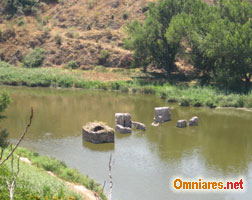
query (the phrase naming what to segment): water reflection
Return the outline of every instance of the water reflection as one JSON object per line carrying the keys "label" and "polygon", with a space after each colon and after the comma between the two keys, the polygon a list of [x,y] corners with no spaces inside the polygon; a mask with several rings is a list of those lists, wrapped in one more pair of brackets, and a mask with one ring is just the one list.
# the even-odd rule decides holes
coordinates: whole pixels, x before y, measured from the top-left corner
{"label": "water reflection", "polygon": [[[17,138],[24,128],[29,116],[30,106],[34,107],[35,115],[31,130],[27,136],[25,145],[41,152],[52,155],[64,160],[71,165],[103,182],[102,174],[107,174],[106,169],[109,155],[112,151],[117,157],[118,168],[115,167],[115,178],[120,186],[117,190],[118,199],[135,199],[137,193],[140,193],[138,199],[146,199],[150,200],[154,198],[151,192],[146,191],[147,184],[152,184],[153,190],[159,192],[160,199],[185,199],[183,195],[178,198],[166,187],[170,177],[175,174],[190,176],[202,175],[210,177],[248,175],[251,170],[252,140],[252,113],[230,109],[217,109],[191,108],[180,107],[175,104],[170,104],[154,96],[148,95],[131,95],[114,92],[75,90],[68,90],[13,88],[7,88],[11,95],[12,102],[7,111],[8,119],[1,125],[9,128],[12,138]],[[115,134],[115,144],[92,144],[82,140],[81,129],[87,122],[96,120],[106,122],[109,126],[114,127],[114,116],[116,112],[131,112],[133,120],[145,123],[147,127],[147,132],[135,131],[131,134]],[[172,105],[172,120],[157,127],[151,127],[154,115],[154,107]],[[199,117],[199,127],[176,128],[176,121],[180,119],[188,120],[195,115]],[[225,199],[218,197],[208,195],[209,199]],[[203,199],[192,195],[189,199]],[[85,163],[85,168],[80,167],[79,163]]]}
{"label": "water reflection", "polygon": [[115,149],[115,144],[113,143],[109,143],[95,144],[88,142],[84,140],[83,141],[82,143],[84,148],[88,148],[89,150],[96,151],[102,151],[107,152],[105,151],[112,152],[114,151],[111,151]]}

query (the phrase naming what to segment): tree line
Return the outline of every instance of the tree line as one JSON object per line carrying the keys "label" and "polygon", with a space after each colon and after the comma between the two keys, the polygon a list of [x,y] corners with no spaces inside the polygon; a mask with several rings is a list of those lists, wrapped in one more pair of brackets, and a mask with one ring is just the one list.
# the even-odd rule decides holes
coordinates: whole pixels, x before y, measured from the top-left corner
{"label": "tree line", "polygon": [[195,75],[201,84],[207,84],[214,83],[223,88],[240,91],[249,88],[252,75],[252,4],[246,0],[215,0],[214,5],[210,5],[199,0],[161,0],[156,3],[151,3],[144,22],[136,21],[128,24],[126,28],[129,37],[124,40],[126,48],[134,51],[134,66],[142,66],[145,70],[148,65],[153,64],[159,68],[165,69],[168,75],[176,70],[175,60],[179,57],[181,57],[192,63],[195,69]]}

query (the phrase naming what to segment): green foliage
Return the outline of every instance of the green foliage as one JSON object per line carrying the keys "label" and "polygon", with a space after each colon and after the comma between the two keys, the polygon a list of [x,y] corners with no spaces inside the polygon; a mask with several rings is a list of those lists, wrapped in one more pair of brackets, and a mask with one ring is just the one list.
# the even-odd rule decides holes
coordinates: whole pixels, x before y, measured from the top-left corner
{"label": "green foliage", "polygon": [[169,74],[176,69],[174,63],[177,56],[189,58],[196,70],[196,76],[202,84],[213,82],[219,87],[240,92],[247,92],[249,87],[252,76],[252,5],[248,1],[232,0],[217,0],[214,5],[207,4],[200,0],[182,0],[178,1],[168,0],[161,0],[156,4],[151,3],[144,22],[135,21],[127,25],[126,30],[129,36],[125,41],[125,48],[133,50],[134,56],[134,66],[143,66],[145,70],[148,65],[153,64],[160,68],[164,68]]}
{"label": "green foliage", "polygon": [[55,38],[56,44],[60,46],[62,43],[62,37],[60,35],[56,35]]}
{"label": "green foliage", "polygon": [[99,65],[103,65],[106,64],[107,59],[108,59],[110,54],[109,51],[108,51],[104,49],[100,51],[99,61]]}
{"label": "green foliage", "polygon": [[[7,107],[10,102],[10,98],[7,92],[5,91],[3,91],[0,97],[0,113],[4,112],[5,111]],[[0,119],[2,118],[1,116]]]}
{"label": "green foliage", "polygon": [[125,14],[124,12],[122,18],[125,20],[129,19],[128,18],[128,13],[125,12]]}
{"label": "green foliage", "polygon": [[185,106],[186,107],[190,106],[190,99],[183,97],[180,101],[180,106]]}
{"label": "green foliage", "polygon": [[2,42],[6,41],[11,38],[16,36],[15,30],[13,26],[7,26],[9,27],[5,30],[3,31],[0,30],[0,42]]}
{"label": "green foliage", "polygon": [[[18,179],[17,182],[17,184],[15,188],[15,200],[32,200],[36,199],[37,194],[34,192],[30,190],[30,187],[29,182],[24,180]],[[0,181],[1,185],[0,190],[0,199],[5,200],[9,199],[9,192],[6,184],[4,183],[6,182],[5,177],[6,177],[9,179],[11,177],[11,173],[9,169],[4,165],[5,166],[1,166],[0,171]]]}
{"label": "green foliage", "polygon": [[45,55],[45,50],[39,47],[37,47],[29,53],[24,59],[23,62],[23,66],[29,68],[33,68],[40,67],[42,65]]}
{"label": "green foliage", "polygon": [[[36,87],[34,86],[53,87],[70,87],[92,89],[120,90],[125,92],[140,93],[155,94],[167,99],[168,102],[172,103],[177,102],[181,102],[183,98],[189,100],[191,106],[204,106],[211,107],[222,106],[226,103],[221,100],[227,97],[233,100],[234,103],[227,103],[231,106],[233,105],[236,107],[244,107],[248,108],[252,107],[252,92],[246,95],[232,94],[226,93],[226,91],[217,89],[216,87],[205,86],[198,87],[200,86],[179,86],[167,84],[155,84],[138,80],[130,81],[118,81],[110,82],[88,81],[83,78],[83,72],[79,70],[75,70],[74,73],[70,70],[63,69],[43,68],[37,68],[33,69],[27,68],[19,68],[11,66],[9,67],[2,66],[0,61],[0,83],[8,85],[22,85]],[[102,70],[107,69],[104,67],[97,67],[97,70]]]}
{"label": "green foliage", "polygon": [[5,12],[11,15],[16,15],[14,14],[20,15],[24,15],[22,14],[28,15],[36,13],[38,5],[39,5],[39,0],[3,0],[3,4],[4,6]]}
{"label": "green foliage", "polygon": [[[0,97],[0,122],[1,120],[2,119],[6,117],[2,115],[3,114],[1,113],[5,111],[7,107],[10,102],[10,98],[7,92],[6,91],[2,92],[2,93]],[[3,149],[7,147],[8,145],[8,136],[9,134],[7,130],[5,129],[1,129],[0,132],[0,148],[4,148]]]}
{"label": "green foliage", "polygon": [[[102,189],[100,186],[101,185],[97,183],[92,179],[88,178],[88,176],[83,176],[78,170],[74,169],[68,168],[65,163],[56,159],[45,156],[37,156],[32,152],[26,149],[22,148],[18,148],[17,150],[17,154],[19,154],[30,159],[35,166],[44,170],[53,172],[56,175],[64,180],[85,185],[87,188],[99,193],[101,196],[103,200],[107,199],[105,195],[103,194]],[[50,187],[44,186],[42,192],[44,197],[53,197],[51,196],[55,194],[54,193]],[[58,193],[58,197],[64,194],[64,191],[59,190]]]}
{"label": "green foliage", "polygon": [[174,63],[176,55],[177,55],[180,43],[178,42],[169,42],[165,35],[167,29],[173,17],[183,12],[190,12],[190,5],[193,5],[194,0],[182,0],[178,1],[170,0],[160,0],[157,4],[151,3],[149,6],[149,11],[147,12],[147,16],[144,22],[135,21],[127,25],[126,31],[130,37],[124,40],[125,44],[125,48],[133,50],[134,54],[134,66],[141,66],[145,69],[149,64],[153,64],[160,68],[165,69],[169,74],[176,69]]}
{"label": "green foliage", "polygon": [[76,69],[80,67],[79,63],[77,61],[73,60],[71,60],[71,62],[70,60],[66,66],[66,68],[71,69]]}
{"label": "green foliage", "polygon": [[[201,80],[202,84],[214,81],[219,87],[243,92],[242,87],[244,86],[248,88],[252,74],[252,66],[251,62],[252,48],[252,5],[246,1],[234,0],[219,0],[216,5],[212,6],[199,2],[192,7],[192,14],[181,13],[173,18],[166,32],[166,37],[169,42],[176,41],[184,44],[184,53],[188,53],[195,67],[198,71],[198,76]],[[186,52],[189,46],[190,51]]]}
{"label": "green foliage", "polygon": [[52,3],[56,3],[59,1],[57,0],[3,0],[4,11],[8,14],[12,16],[17,15],[29,15],[36,14],[37,12],[38,7],[40,3],[41,2]]}
{"label": "green foliage", "polygon": [[2,129],[0,132],[0,148],[1,148],[5,149],[8,145],[8,136],[9,134],[6,129]]}
{"label": "green foliage", "polygon": [[23,18],[20,18],[17,22],[18,26],[21,26],[25,24],[25,22]]}
{"label": "green foliage", "polygon": [[[28,164],[24,162],[20,162],[20,171],[19,175],[17,179],[17,183],[15,191],[15,199],[20,200],[33,200],[37,199],[42,200],[55,200],[58,196],[58,200],[69,199],[74,199],[79,200],[81,199],[79,195],[71,191],[67,185],[61,180],[56,177],[49,175],[45,170],[37,168],[36,166]],[[0,199],[10,199],[8,198],[1,198],[4,196],[8,197],[9,193],[4,177],[6,176],[9,180],[11,177],[11,162],[7,161],[4,166],[0,168],[0,181],[4,180],[1,185],[0,190]],[[38,159],[38,155],[22,148],[20,150],[19,147],[15,153],[14,167],[17,165],[17,154],[22,154],[22,156],[33,156]],[[9,153],[10,149],[11,148],[7,148],[5,154],[5,155]]]}

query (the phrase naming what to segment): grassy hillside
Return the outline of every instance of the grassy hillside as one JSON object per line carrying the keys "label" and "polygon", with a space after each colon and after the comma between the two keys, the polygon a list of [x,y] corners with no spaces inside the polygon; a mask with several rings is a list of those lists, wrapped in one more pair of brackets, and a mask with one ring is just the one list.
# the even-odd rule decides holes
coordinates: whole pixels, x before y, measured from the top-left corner
{"label": "grassy hillside", "polygon": [[[81,173],[74,169],[68,168],[65,163],[55,159],[45,156],[41,156],[37,153],[35,153],[23,148],[18,148],[15,153],[14,168],[15,173],[17,170],[17,154],[24,158],[28,158],[31,162],[31,164],[20,160],[20,172],[18,176],[15,197],[16,200],[24,200],[22,199],[31,200],[37,199],[44,200],[61,200],[65,199],[76,200],[81,200],[89,199],[88,196],[90,195],[81,195],[73,190],[69,185],[69,183],[83,185],[90,190],[90,194],[101,196],[102,197],[98,199],[106,199],[106,196],[102,192],[101,186],[92,179],[87,176],[82,175]],[[9,194],[7,186],[5,183],[5,176],[11,181],[11,162],[9,159],[4,166],[0,168],[0,179],[1,183],[0,192],[0,199],[9,199]],[[55,176],[50,175],[48,171],[52,172]]]}
{"label": "grassy hillside", "polygon": [[23,59],[35,46],[39,46],[46,50],[46,57],[42,66],[55,66],[62,67],[70,61],[77,61],[80,68],[88,69],[93,66],[100,65],[115,67],[128,67],[132,58],[130,52],[122,48],[123,26],[129,21],[136,19],[143,19],[145,10],[149,0],[141,0],[139,1],[133,0],[65,0],[58,3],[50,4],[42,3],[38,8],[37,13],[30,16],[15,16],[11,18],[5,14],[0,16],[0,29],[5,37],[0,43],[0,58],[3,60],[12,64],[18,65]]}

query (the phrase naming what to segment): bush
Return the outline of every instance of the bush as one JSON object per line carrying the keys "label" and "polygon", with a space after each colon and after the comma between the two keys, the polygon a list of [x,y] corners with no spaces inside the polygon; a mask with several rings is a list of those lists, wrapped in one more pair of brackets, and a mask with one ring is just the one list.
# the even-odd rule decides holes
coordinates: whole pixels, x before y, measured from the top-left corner
{"label": "bush", "polygon": [[[15,188],[15,200],[32,200],[36,199],[37,194],[31,191],[29,183],[27,181],[21,180],[18,177],[17,182],[17,184]],[[0,181],[1,185],[0,190],[0,200],[9,199],[9,192],[6,183],[5,177],[9,178],[11,177],[11,173],[8,168],[5,165],[0,167]]]}
{"label": "bush", "polygon": [[3,68],[8,67],[9,67],[13,66],[8,63],[0,60],[0,67],[5,67]]}
{"label": "bush", "polygon": [[6,30],[2,31],[0,29],[0,42],[2,42],[6,41],[12,37],[15,37],[16,35],[14,27],[10,26],[12,27],[8,27]]}
{"label": "bush", "polygon": [[141,90],[142,93],[147,94],[155,94],[155,90],[151,87],[143,87]]}
{"label": "bush", "polygon": [[123,19],[126,20],[128,19],[128,13],[123,13]]}
{"label": "bush", "polygon": [[129,88],[126,86],[122,86],[120,89],[121,92],[128,93],[129,92]]}
{"label": "bush", "polygon": [[17,22],[18,26],[21,26],[25,24],[24,18],[20,18]]}
{"label": "bush", "polygon": [[99,59],[99,63],[100,65],[104,65],[106,62],[110,54],[109,51],[105,50],[101,50],[100,53]]}
{"label": "bush", "polygon": [[212,108],[216,108],[216,105],[213,99],[209,98],[205,100],[204,105],[206,107]]}
{"label": "bush", "polygon": [[95,66],[94,70],[98,72],[106,72],[107,71],[105,67],[100,65],[96,66]]}
{"label": "bush", "polygon": [[71,69],[76,69],[80,67],[79,63],[77,61],[73,60],[71,60],[71,62],[70,60],[66,66],[66,68]]}
{"label": "bush", "polygon": [[[245,92],[251,84],[250,82],[252,75],[251,60],[252,48],[251,44],[252,38],[251,20],[252,16],[252,5],[248,1],[234,0],[217,0],[215,4],[210,6],[208,4],[195,0],[191,7],[192,13],[182,13],[174,16],[166,31],[166,37],[168,42],[178,41],[186,47],[186,48],[181,47],[185,54],[189,55],[197,72],[198,77],[205,83],[214,82],[221,88],[222,88],[239,92]],[[190,52],[186,52],[188,46],[191,50]],[[197,2],[198,6],[194,3]]]}
{"label": "bush", "polygon": [[170,97],[166,100],[170,103],[174,103],[178,102],[178,99],[174,97]]}
{"label": "bush", "polygon": [[193,99],[192,102],[192,106],[197,107],[201,107],[203,105],[201,101],[197,99]]}
{"label": "bush", "polygon": [[42,64],[45,57],[45,50],[39,47],[37,47],[33,50],[24,58],[23,63],[23,67],[32,68],[40,67]]}
{"label": "bush", "polygon": [[41,1],[43,1],[47,3],[56,3],[59,1],[57,0],[3,0],[4,11],[8,14],[12,15],[10,16],[17,15],[29,15],[36,14],[37,12],[38,7]]}
{"label": "bush", "polygon": [[190,101],[191,103],[190,99],[184,98],[183,97],[180,101],[180,106],[186,106],[186,107],[190,106]]}
{"label": "bush", "polygon": [[[153,64],[160,68],[162,68],[166,70],[168,74],[169,74],[175,70],[175,66],[174,63],[177,52],[178,53],[180,42],[174,42],[176,41],[168,42],[165,36],[166,29],[168,28],[171,20],[175,16],[182,12],[186,12],[190,9],[186,9],[194,0],[182,0],[178,1],[170,0],[161,0],[156,4],[152,3],[148,6],[149,10],[146,18],[144,22],[135,21],[126,25],[126,31],[130,37],[124,40],[126,49],[133,50],[134,56],[134,65],[138,67],[141,66],[146,70],[146,68],[149,64]],[[125,14],[124,18],[128,17]]]}
{"label": "bush", "polygon": [[13,16],[13,15],[17,14],[18,15],[24,15],[22,14],[28,15],[36,13],[38,5],[39,5],[39,0],[3,0],[3,3],[5,12]]}
{"label": "bush", "polygon": [[56,35],[55,38],[56,44],[60,46],[62,43],[62,37],[60,35]]}

